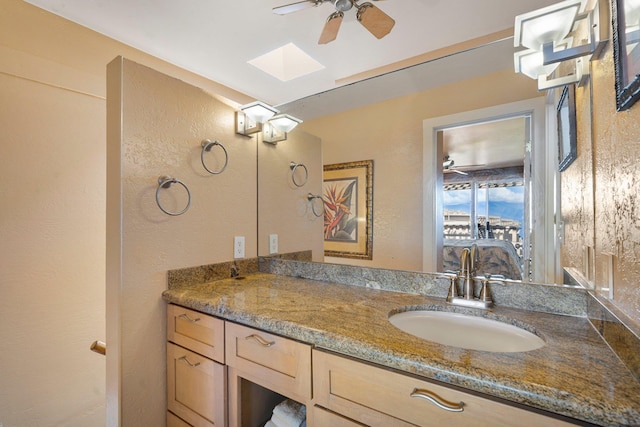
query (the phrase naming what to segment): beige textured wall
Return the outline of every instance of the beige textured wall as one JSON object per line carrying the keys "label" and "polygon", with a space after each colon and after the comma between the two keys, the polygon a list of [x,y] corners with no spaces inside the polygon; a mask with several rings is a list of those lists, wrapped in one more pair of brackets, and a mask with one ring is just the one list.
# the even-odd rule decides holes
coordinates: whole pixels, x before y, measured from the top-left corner
{"label": "beige textured wall", "polygon": [[[234,110],[199,88],[119,57],[110,64],[108,78],[107,192],[107,341],[121,346],[112,357],[119,357],[119,367],[113,359],[107,366],[107,386],[110,393],[119,390],[123,425],[162,426],[165,417],[166,393],[165,378],[166,306],[160,295],[166,288],[166,270],[232,260],[234,236],[245,236],[247,257],[257,254],[256,142],[234,133]],[[184,215],[172,217],[160,211],[155,199],[158,176],[169,175],[182,180],[191,191],[192,205]],[[204,170],[200,161],[201,141],[206,138],[224,143],[229,155],[229,165],[221,175],[211,175]],[[178,199],[186,192],[180,186],[161,191],[166,208],[179,212],[183,206],[178,200],[173,206],[170,197],[164,198],[165,191]]]}
{"label": "beige textured wall", "polygon": [[[593,263],[587,260],[588,256],[587,252],[595,248],[594,208],[593,151],[591,129],[591,79],[587,85],[575,89],[577,125],[577,158],[567,169],[560,174],[561,211],[565,229],[563,242],[559,246],[562,266],[574,268],[588,280],[593,281],[594,272]],[[559,99],[561,90],[557,90],[554,98]]]}
{"label": "beige textured wall", "polygon": [[[6,426],[105,426],[105,358],[88,350],[93,339],[105,340],[105,296],[106,64],[121,54],[240,103],[248,102],[250,98],[34,7],[20,0],[2,0],[0,7],[0,169],[3,173],[3,184],[0,188],[0,311],[1,315],[0,330],[0,424]],[[210,245],[227,249],[232,244],[211,239]],[[108,343],[110,349],[117,349],[117,343]],[[158,381],[164,381],[163,367]],[[155,349],[162,355],[164,346]]]}
{"label": "beige textured wall", "polygon": [[423,218],[422,205],[423,120],[540,96],[529,78],[514,74],[511,69],[467,81],[434,89],[311,121],[301,124],[304,130],[320,137],[323,143],[323,163],[328,164],[374,159],[374,191],[373,260],[369,261],[327,257],[326,262],[331,262],[410,270],[422,270],[422,224]]}
{"label": "beige textured wall", "polygon": [[[578,158],[562,175],[562,198],[563,216],[566,224],[565,243],[562,247],[562,257],[564,262],[575,267],[590,279],[597,291],[609,298],[610,256],[613,256],[613,274],[614,280],[613,303],[634,320],[640,323],[640,229],[638,222],[640,207],[637,202],[640,195],[640,105],[636,105],[626,112],[616,112],[614,83],[615,79],[612,46],[609,42],[601,58],[591,63],[591,78],[587,86],[577,89]],[[587,257],[587,246],[593,250]]]}

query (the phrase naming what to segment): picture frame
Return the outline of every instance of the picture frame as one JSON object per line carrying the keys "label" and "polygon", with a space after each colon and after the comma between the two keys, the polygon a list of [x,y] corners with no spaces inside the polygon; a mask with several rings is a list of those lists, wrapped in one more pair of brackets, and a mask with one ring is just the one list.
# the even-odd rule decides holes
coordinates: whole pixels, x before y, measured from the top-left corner
{"label": "picture frame", "polygon": [[324,256],[351,258],[371,260],[373,253],[373,159],[353,162],[324,165],[323,172],[324,233]]}
{"label": "picture frame", "polygon": [[563,89],[557,108],[558,151],[558,167],[560,172],[566,170],[569,166],[577,157],[577,133],[576,114],[575,85],[566,85]]}
{"label": "picture frame", "polygon": [[626,0],[611,0],[613,32],[613,50],[615,73],[616,109],[620,111],[628,110],[640,97],[640,29],[638,23],[640,19],[640,10],[631,8]]}

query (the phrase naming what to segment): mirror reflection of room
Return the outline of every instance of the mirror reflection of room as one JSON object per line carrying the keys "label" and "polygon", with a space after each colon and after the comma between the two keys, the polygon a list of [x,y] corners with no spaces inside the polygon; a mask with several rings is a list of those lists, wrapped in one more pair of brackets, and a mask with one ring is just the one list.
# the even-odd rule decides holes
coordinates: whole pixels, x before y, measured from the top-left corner
{"label": "mirror reflection of room", "polygon": [[530,201],[526,183],[530,181],[524,172],[529,159],[526,155],[526,144],[530,130],[529,116],[521,116],[452,127],[442,130],[443,154],[443,267],[444,271],[453,271],[459,268],[459,260],[462,249],[474,243],[478,244],[480,263],[477,270],[485,274],[521,281],[530,261],[530,235],[528,227]]}

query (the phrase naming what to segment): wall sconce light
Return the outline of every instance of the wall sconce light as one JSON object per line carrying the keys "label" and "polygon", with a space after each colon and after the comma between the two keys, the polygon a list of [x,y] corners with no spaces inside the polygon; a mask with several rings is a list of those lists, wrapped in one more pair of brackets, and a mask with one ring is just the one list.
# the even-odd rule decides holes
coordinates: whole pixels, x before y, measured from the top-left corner
{"label": "wall sconce light", "polygon": [[278,114],[270,119],[269,122],[272,125],[277,129],[285,132],[289,132],[295,128],[299,124],[303,121],[287,114]]}
{"label": "wall sconce light", "polygon": [[[514,47],[526,49],[514,52],[514,68],[517,73],[522,73],[538,81],[538,90],[546,90],[574,83],[582,84],[589,73],[588,62],[599,55],[606,40],[606,30],[598,24],[607,21],[600,16],[601,10],[597,1],[592,10],[585,11],[587,0],[566,0],[531,12],[516,16],[515,21]],[[573,66],[573,71],[567,75],[558,77],[551,76],[562,62]],[[587,38],[582,44],[574,45],[575,34],[585,34]]]}
{"label": "wall sconce light", "polygon": [[270,143],[275,145],[276,143],[287,139],[287,133],[294,129],[299,124],[303,121],[287,114],[278,114],[273,117],[264,124],[263,131],[263,142]]}
{"label": "wall sconce light", "polygon": [[236,133],[249,136],[261,131],[264,123],[273,116],[278,113],[277,109],[259,101],[256,101],[251,103],[243,105],[238,108],[241,110],[236,112]]}
{"label": "wall sconce light", "polygon": [[262,141],[270,144],[275,145],[279,142],[287,139],[287,133],[278,129],[269,122],[264,124],[262,132]]}

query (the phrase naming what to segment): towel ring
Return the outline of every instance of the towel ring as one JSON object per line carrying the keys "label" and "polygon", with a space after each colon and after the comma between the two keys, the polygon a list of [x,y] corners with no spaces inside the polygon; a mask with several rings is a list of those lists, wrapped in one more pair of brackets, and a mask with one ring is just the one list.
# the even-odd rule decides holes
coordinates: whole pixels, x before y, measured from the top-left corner
{"label": "towel ring", "polygon": [[[202,141],[201,161],[203,166],[205,170],[211,174],[219,174],[223,172],[226,168],[228,164],[229,156],[227,151],[223,145],[217,141],[211,141],[207,139]],[[208,168],[205,162],[204,155],[205,157],[205,152],[211,152],[214,146],[218,146],[224,151],[225,159],[223,167],[217,171],[212,170]]]}
{"label": "towel ring", "polygon": [[[166,214],[172,216],[178,216],[183,214],[189,209],[191,202],[191,194],[187,186],[181,181],[175,178],[167,176],[162,176],[157,179],[159,184],[156,193],[156,202],[159,208]],[[178,212],[171,212],[166,210],[161,204],[159,197],[160,190],[164,188],[167,189],[171,187],[175,183],[180,184],[187,192],[188,199],[187,203],[185,207],[182,211]]]}
{"label": "towel ring", "polygon": [[[297,187],[301,187],[305,185],[307,183],[308,177],[308,171],[306,166],[302,163],[296,163],[292,161],[289,166],[291,170],[291,177],[292,181]],[[300,167],[304,169],[305,175],[304,182],[300,183],[299,184],[296,180],[295,175],[296,170],[299,166]]]}
{"label": "towel ring", "polygon": [[320,199],[323,204],[323,208],[324,207],[324,203],[322,200],[322,196],[318,195],[313,195],[312,193],[308,193],[307,198],[310,202],[313,214],[317,217],[320,217],[324,215],[324,208],[321,213],[317,213],[315,208],[314,199]]}

